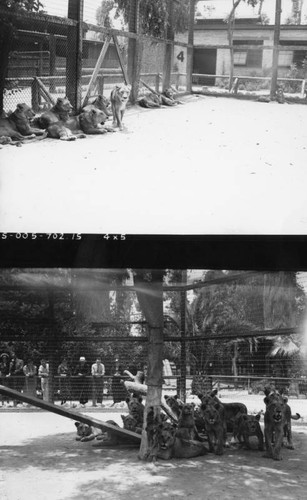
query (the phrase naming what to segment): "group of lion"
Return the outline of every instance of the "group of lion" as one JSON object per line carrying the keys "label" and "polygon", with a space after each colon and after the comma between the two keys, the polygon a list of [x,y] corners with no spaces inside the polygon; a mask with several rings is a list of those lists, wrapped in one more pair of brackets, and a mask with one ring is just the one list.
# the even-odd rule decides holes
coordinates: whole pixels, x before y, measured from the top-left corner
{"label": "group of lion", "polygon": [[[111,92],[109,101],[106,97],[100,95],[91,103],[83,107],[79,114],[73,114],[73,108],[67,97],[59,98],[50,110],[43,112],[40,116],[36,116],[32,109],[25,103],[17,104],[16,110],[0,118],[0,144],[7,144],[20,145],[25,141],[43,139],[47,137],[68,141],[84,138],[89,134],[104,134],[108,132],[114,132],[117,128],[123,131],[123,118],[131,91],[131,86],[124,84],[115,86]],[[144,107],[159,107],[163,104],[171,107],[181,102],[175,99],[173,89],[169,89],[161,94],[150,94],[139,99],[139,104]],[[106,123],[112,114],[113,122],[111,126]]]}
{"label": "group of lion", "polygon": [[291,419],[299,420],[300,414],[291,415],[291,407],[287,404],[288,398],[273,388],[269,387],[265,389],[264,436],[260,425],[261,411],[256,415],[249,415],[246,407],[242,402],[222,403],[217,396],[217,390],[210,391],[205,395],[199,394],[200,403],[199,407],[194,408],[194,405],[183,404],[177,397],[168,397],[167,401],[172,410],[178,417],[178,423],[176,432],[178,437],[179,424],[185,413],[193,414],[195,425],[189,438],[202,441],[204,434],[208,441],[208,451],[222,456],[227,445],[227,433],[232,432],[232,443],[250,449],[250,437],[255,436],[258,441],[258,449],[265,452],[264,456],[276,460],[281,460],[281,449],[283,445],[290,449],[294,449],[292,438]]}
{"label": "group of lion", "polygon": [[[281,449],[283,445],[290,449],[294,449],[292,438],[291,419],[299,420],[300,414],[291,415],[291,407],[287,404],[288,398],[270,387],[265,389],[264,435],[260,425],[261,411],[256,415],[249,415],[246,406],[239,402],[223,403],[217,396],[217,389],[204,394],[199,394],[200,405],[196,406],[192,403],[184,403],[176,396],[165,396],[165,402],[171,411],[166,413],[158,411],[153,407],[149,407],[147,415],[145,430],[147,434],[149,456],[166,460],[173,458],[191,458],[204,455],[209,452],[221,455],[229,444],[227,440],[227,434],[232,433],[231,443],[251,450],[250,438],[255,437],[258,441],[258,450],[265,451],[264,456],[276,460],[281,460]],[[133,395],[127,399],[129,415],[121,415],[124,429],[141,434],[144,422],[144,406],[141,397]],[[101,439],[106,438],[89,426],[77,423],[77,440],[86,441],[96,438]],[[113,421],[108,422],[117,425]]]}
{"label": "group of lion", "polygon": [[[123,130],[123,119],[130,93],[131,87],[128,85],[116,85],[111,92],[109,100],[100,95],[91,103],[82,108],[79,114],[73,114],[73,108],[67,97],[62,98],[58,98],[54,106],[49,110],[37,116],[27,104],[23,103],[18,104],[15,111],[7,115],[0,118],[0,144],[13,144],[20,145],[22,142],[35,139],[43,139],[47,137],[70,141],[80,138],[84,138],[89,134],[104,134],[108,132],[113,132],[117,129]],[[112,126],[107,125],[106,122],[112,114],[113,116],[113,122]]]}

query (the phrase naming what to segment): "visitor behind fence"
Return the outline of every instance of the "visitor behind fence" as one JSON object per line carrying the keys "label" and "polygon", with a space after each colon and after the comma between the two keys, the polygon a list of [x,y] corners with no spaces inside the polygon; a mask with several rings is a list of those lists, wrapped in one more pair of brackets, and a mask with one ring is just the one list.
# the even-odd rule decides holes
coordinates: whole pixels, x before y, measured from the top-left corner
{"label": "visitor behind fence", "polygon": [[[11,388],[17,391],[21,392],[24,386],[24,371],[23,373],[24,361],[21,359],[17,358],[15,352],[12,352],[11,355],[10,368],[9,372],[9,376],[13,378],[10,379],[10,384]],[[14,406],[16,406],[18,402],[18,400],[14,400]]]}
{"label": "visitor behind fence", "polygon": [[75,370],[75,374],[79,377],[79,380],[77,380],[78,391],[79,395],[79,401],[81,405],[81,406],[85,406],[88,401],[89,393],[89,381],[86,377],[90,375],[90,367],[86,361],[86,357],[80,356],[79,361],[76,366]]}
{"label": "visitor behind fence", "polygon": [[97,403],[102,405],[103,406],[102,402],[103,400],[104,381],[105,367],[102,363],[101,361],[101,357],[97,357],[96,362],[92,365],[91,369],[91,373],[93,378],[93,397],[92,406],[97,406]]}
{"label": "visitor behind fence", "polygon": [[39,367],[38,374],[41,379],[41,388],[43,395],[43,400],[45,401],[49,401],[49,365],[45,359],[41,359],[41,364]]}
{"label": "visitor behind fence", "polygon": [[59,388],[61,401],[61,405],[65,404],[68,399],[71,399],[70,390],[70,371],[66,358],[64,358],[58,367],[58,368],[57,372],[60,377],[59,382]]}
{"label": "visitor behind fence", "polygon": [[[4,386],[8,386],[9,367],[10,363],[9,358],[9,354],[3,352],[0,356],[0,384]],[[5,400],[9,405],[9,400],[7,396],[4,396],[0,395],[0,399],[1,405],[4,405]]]}
{"label": "visitor behind fence", "polygon": [[36,397],[37,379],[37,366],[35,366],[32,359],[29,359],[27,364],[23,367],[23,371],[25,376],[25,386],[24,391],[27,396]]}

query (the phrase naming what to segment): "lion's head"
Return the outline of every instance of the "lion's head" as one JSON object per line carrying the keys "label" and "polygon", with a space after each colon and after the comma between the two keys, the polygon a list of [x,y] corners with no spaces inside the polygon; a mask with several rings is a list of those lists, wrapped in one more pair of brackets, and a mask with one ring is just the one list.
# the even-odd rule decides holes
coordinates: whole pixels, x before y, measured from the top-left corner
{"label": "lion's head", "polygon": [[160,425],[159,429],[159,433],[158,438],[159,448],[164,451],[168,450],[173,447],[175,441],[176,427],[172,424],[169,422],[164,422]]}
{"label": "lion's head", "polygon": [[137,422],[135,418],[131,415],[130,414],[128,415],[121,415],[121,417],[123,421],[123,425],[124,429],[131,431],[135,431],[135,430],[137,426]]}
{"label": "lion's head", "polygon": [[60,113],[70,113],[73,108],[68,98],[66,96],[63,98],[58,98],[54,107],[55,110]]}
{"label": "lion's head", "polygon": [[24,118],[28,121],[34,117],[35,115],[35,113],[33,111],[27,104],[23,103],[19,103],[16,108],[15,113],[14,111],[15,116]]}
{"label": "lion's head", "polygon": [[93,106],[89,109],[84,110],[80,115],[80,119],[83,124],[86,122],[88,124],[96,128],[100,125],[105,123],[105,122],[108,118],[108,116],[101,110]]}
{"label": "lion's head", "polygon": [[242,414],[240,413],[235,417],[234,422],[234,433],[242,433],[242,434],[246,433],[250,435],[252,435],[256,434],[259,428],[259,424],[260,418],[261,417],[260,413],[256,415],[252,415]]}
{"label": "lion's head", "polygon": [[123,104],[126,104],[129,98],[131,90],[131,85],[127,85],[123,84],[119,86],[117,85],[116,85],[112,93],[112,96],[114,100]]}
{"label": "lion's head", "polygon": [[221,422],[221,417],[219,412],[215,405],[211,404],[206,406],[206,407],[202,412],[202,413],[205,423],[206,426],[214,427],[220,424]]}
{"label": "lion's head", "polygon": [[75,422],[75,425],[77,429],[77,436],[79,436],[81,438],[86,437],[92,434],[92,428],[88,424],[77,422]]}
{"label": "lion's head", "polygon": [[106,97],[102,95],[98,95],[97,97],[91,104],[97,108],[105,113],[105,115],[110,116],[112,113],[110,109],[110,101]]}

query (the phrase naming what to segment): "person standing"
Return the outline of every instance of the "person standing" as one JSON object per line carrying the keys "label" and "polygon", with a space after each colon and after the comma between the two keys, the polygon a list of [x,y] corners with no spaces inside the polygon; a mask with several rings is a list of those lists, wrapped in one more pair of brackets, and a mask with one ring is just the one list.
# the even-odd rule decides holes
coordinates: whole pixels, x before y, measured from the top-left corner
{"label": "person standing", "polygon": [[89,395],[89,381],[87,377],[90,375],[90,368],[87,362],[85,357],[81,356],[75,370],[75,373],[79,378],[78,382],[77,380],[79,395],[79,401],[82,407],[83,407],[87,404]]}
{"label": "person standing", "polygon": [[69,379],[70,371],[66,358],[64,358],[58,367],[58,368],[57,372],[60,377],[59,382],[59,386],[61,401],[61,405],[65,404],[68,398],[69,400],[70,396],[70,383]]}
{"label": "person standing", "polygon": [[39,367],[38,371],[38,375],[41,379],[41,388],[43,395],[43,400],[45,401],[49,401],[49,365],[46,360],[45,358],[41,359],[41,364]]}
{"label": "person standing", "polygon": [[[21,393],[24,386],[24,374],[23,370],[24,364],[23,360],[17,357],[14,351],[11,354],[11,358],[9,372],[9,376],[13,378],[10,379],[11,383],[11,388]],[[17,406],[17,404],[21,404],[19,400],[14,400],[14,406]]]}
{"label": "person standing", "polygon": [[25,376],[25,394],[32,397],[36,397],[37,377],[37,366],[35,365],[34,364],[32,359],[30,357],[27,364],[23,367],[23,371]]}
{"label": "person standing", "polygon": [[91,369],[91,373],[93,378],[93,395],[92,406],[97,406],[97,403],[102,405],[103,406],[102,402],[103,402],[104,377],[105,371],[105,367],[102,363],[101,361],[101,357],[97,357],[96,362],[92,365]]}
{"label": "person standing", "polygon": [[[9,373],[10,362],[9,358],[9,354],[3,352],[0,356],[0,381],[1,385],[9,387],[8,381]],[[8,406],[9,402],[8,396],[4,396],[0,395],[0,401],[3,407],[5,402],[5,400]]]}

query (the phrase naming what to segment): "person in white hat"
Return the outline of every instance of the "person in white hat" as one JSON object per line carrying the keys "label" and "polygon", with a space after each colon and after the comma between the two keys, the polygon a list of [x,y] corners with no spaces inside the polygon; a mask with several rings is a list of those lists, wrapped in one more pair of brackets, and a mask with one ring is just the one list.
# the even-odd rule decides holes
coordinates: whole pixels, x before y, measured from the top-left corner
{"label": "person in white hat", "polygon": [[89,379],[86,377],[90,376],[90,367],[86,361],[86,358],[83,356],[81,356],[78,363],[76,367],[75,373],[79,378],[79,380],[77,380],[79,394],[79,400],[82,407],[83,407],[88,403],[89,389]]}

